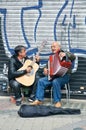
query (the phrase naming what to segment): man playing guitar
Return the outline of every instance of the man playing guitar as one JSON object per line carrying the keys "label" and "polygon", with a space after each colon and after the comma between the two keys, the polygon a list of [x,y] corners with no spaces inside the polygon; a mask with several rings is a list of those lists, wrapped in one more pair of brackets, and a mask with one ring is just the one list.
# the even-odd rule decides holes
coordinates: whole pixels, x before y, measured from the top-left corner
{"label": "man playing guitar", "polygon": [[[51,80],[48,80],[48,68],[46,67],[45,66],[44,71],[45,77],[44,77],[40,79],[39,80],[37,85],[36,100],[32,103],[30,104],[33,105],[39,105],[43,103],[44,95],[44,91],[48,86],[52,86],[53,88],[53,95],[55,106],[56,107],[61,107],[61,87],[65,85],[65,84],[69,82],[70,76],[70,68],[68,71],[65,75],[61,76],[54,76],[56,77]],[[51,48],[53,54],[58,53],[59,56],[61,61],[66,60],[66,54],[67,52],[62,51],[59,43],[55,41],[55,42],[52,43]],[[75,60],[75,56],[73,54],[69,53],[68,56],[68,58],[71,62]]]}
{"label": "man playing guitar", "polygon": [[[31,69],[32,69],[31,66],[28,67],[24,70],[19,70],[23,65],[28,58],[26,55],[26,48],[24,46],[18,45],[20,46],[16,46],[14,50],[15,52],[15,54],[10,58],[8,70],[8,75],[9,83],[10,87],[14,90],[16,102],[16,105],[20,105],[22,100],[21,89],[21,87],[26,87],[20,83],[15,79],[19,77],[20,77],[28,73],[30,73]],[[32,91],[31,97],[30,95],[31,98],[34,97],[36,89],[36,85],[38,78],[36,78],[34,83],[31,87]],[[39,56],[34,57],[36,58],[36,63],[40,62],[39,61]]]}

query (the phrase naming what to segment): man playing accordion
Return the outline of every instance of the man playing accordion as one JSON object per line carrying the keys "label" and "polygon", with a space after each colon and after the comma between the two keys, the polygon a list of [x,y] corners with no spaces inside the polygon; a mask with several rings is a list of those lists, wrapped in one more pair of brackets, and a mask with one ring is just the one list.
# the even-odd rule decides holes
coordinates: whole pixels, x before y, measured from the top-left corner
{"label": "man playing accordion", "polygon": [[[45,68],[44,66],[44,72],[43,72],[45,76],[45,77],[39,79],[37,86],[37,90],[35,100],[32,104],[33,105],[39,105],[43,103],[44,97],[44,90],[49,86],[53,87],[53,97],[55,105],[55,107],[61,107],[61,88],[66,84],[69,82],[71,71],[71,67],[67,69],[69,70],[63,75],[58,75],[52,76],[54,77],[50,80],[48,79],[49,71],[47,67],[47,64]],[[58,54],[59,58],[61,63],[64,63],[62,62],[67,60],[66,59],[70,61],[71,63],[75,60],[75,56],[71,53],[69,52],[65,52],[62,50],[61,49],[60,45],[59,43],[55,41],[55,42],[52,43],[51,48],[53,54]]]}

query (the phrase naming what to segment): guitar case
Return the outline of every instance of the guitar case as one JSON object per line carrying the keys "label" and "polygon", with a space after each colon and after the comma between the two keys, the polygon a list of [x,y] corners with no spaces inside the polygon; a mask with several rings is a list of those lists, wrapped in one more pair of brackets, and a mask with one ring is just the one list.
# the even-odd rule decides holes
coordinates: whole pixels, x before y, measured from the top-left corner
{"label": "guitar case", "polygon": [[20,109],[18,110],[18,114],[20,117],[27,118],[31,117],[29,118],[34,117],[40,117],[54,115],[58,115],[59,114],[63,115],[66,114],[64,115],[75,114],[80,114],[80,112],[81,114],[80,109],[76,109],[66,108],[57,108],[53,106],[48,106],[40,105],[36,106],[23,104],[24,105],[21,105]]}

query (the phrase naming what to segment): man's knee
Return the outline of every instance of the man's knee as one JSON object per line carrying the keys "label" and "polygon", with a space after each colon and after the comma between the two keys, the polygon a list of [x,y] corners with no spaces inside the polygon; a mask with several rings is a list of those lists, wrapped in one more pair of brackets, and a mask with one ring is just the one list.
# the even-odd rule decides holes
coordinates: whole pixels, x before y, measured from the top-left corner
{"label": "man's knee", "polygon": [[10,87],[12,88],[16,88],[20,87],[20,85],[16,80],[12,80],[11,82],[10,80]]}
{"label": "man's knee", "polygon": [[40,83],[44,83],[45,78],[44,80],[44,78],[40,78],[39,81]]}
{"label": "man's knee", "polygon": [[51,82],[54,84],[59,84],[59,80],[55,79]]}
{"label": "man's knee", "polygon": [[48,86],[46,82],[45,78],[40,78],[38,82],[38,88],[44,89]]}

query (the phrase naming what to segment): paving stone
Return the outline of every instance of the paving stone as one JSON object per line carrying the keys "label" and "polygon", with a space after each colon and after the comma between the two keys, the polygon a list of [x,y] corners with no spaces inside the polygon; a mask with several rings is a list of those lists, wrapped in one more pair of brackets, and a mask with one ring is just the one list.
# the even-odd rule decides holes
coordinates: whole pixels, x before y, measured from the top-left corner
{"label": "paving stone", "polygon": [[[19,111],[19,106],[15,106],[17,105],[11,103],[9,99],[9,97],[3,98],[0,97],[0,130],[86,130],[86,101],[82,100],[81,101],[77,100],[70,100],[70,104],[69,105],[65,104],[65,100],[62,100],[63,108],[69,107],[70,108],[77,108],[81,109],[81,114],[79,115],[57,115],[45,117],[31,118],[20,118],[17,113],[18,109]],[[50,105],[50,99],[46,99],[45,101],[45,105]],[[29,104],[27,101],[26,104]],[[82,105],[79,105],[80,104]]]}

